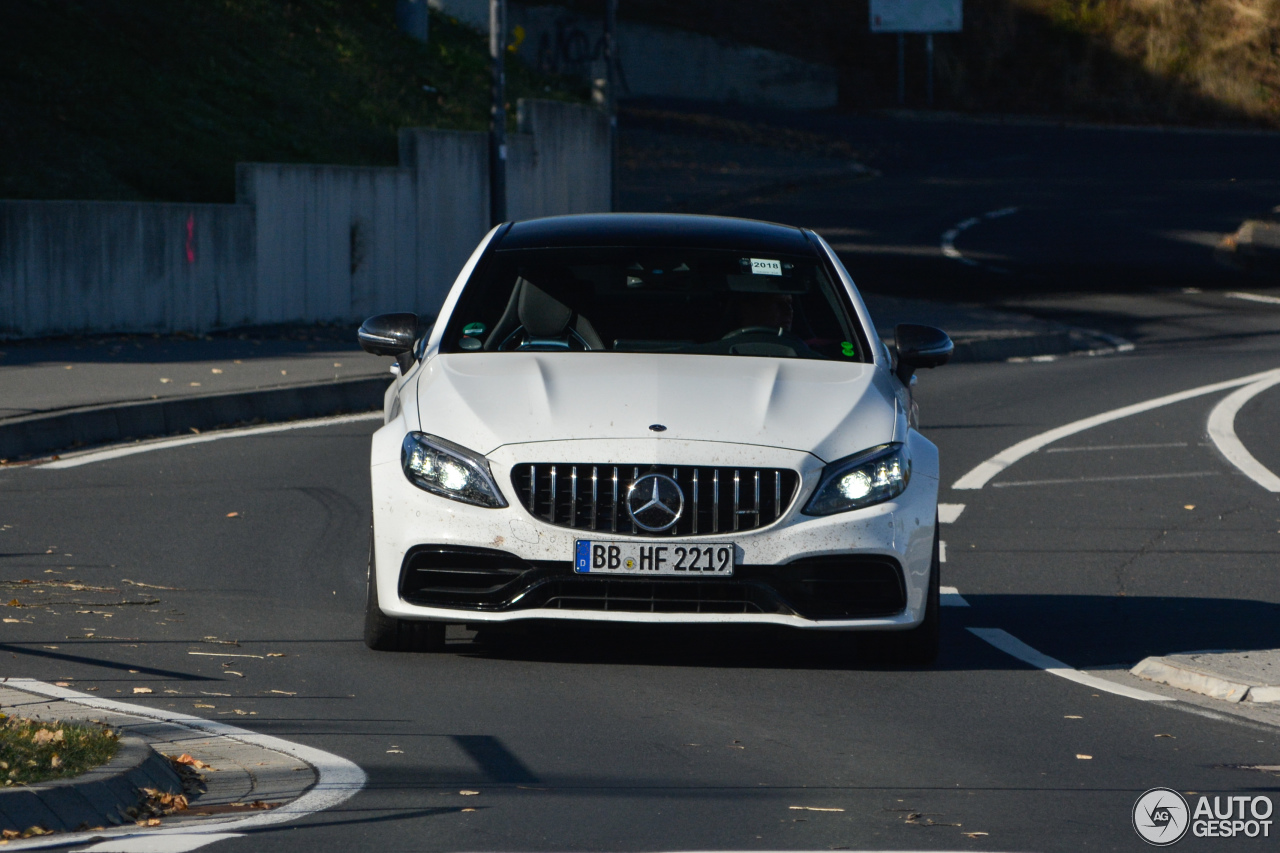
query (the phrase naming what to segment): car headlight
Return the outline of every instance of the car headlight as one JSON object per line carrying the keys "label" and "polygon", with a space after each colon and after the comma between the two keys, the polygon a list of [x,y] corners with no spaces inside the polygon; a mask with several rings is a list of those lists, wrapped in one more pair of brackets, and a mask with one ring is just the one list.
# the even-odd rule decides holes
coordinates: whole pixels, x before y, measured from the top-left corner
{"label": "car headlight", "polygon": [[820,516],[861,508],[895,498],[905,490],[910,478],[911,464],[901,443],[892,443],[877,447],[832,463],[824,470],[822,479],[815,493],[803,510],[803,514]]}
{"label": "car headlight", "polygon": [[492,508],[502,508],[507,506],[491,475],[487,459],[474,452],[441,438],[419,432],[409,432],[402,443],[401,461],[404,474],[415,486],[437,495],[477,506]]}

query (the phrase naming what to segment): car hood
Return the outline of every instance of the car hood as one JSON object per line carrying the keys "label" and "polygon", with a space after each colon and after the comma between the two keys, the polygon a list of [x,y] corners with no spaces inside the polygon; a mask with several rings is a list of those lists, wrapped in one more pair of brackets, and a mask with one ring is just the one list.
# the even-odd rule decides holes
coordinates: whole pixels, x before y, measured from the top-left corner
{"label": "car hood", "polygon": [[[469,353],[439,355],[424,363],[416,389],[421,429],[486,454],[504,445],[574,439],[666,438],[759,445],[811,452],[826,462],[893,439],[899,416],[896,398],[872,365],[795,359],[657,354]],[[649,428],[657,423],[667,428],[659,433]]]}

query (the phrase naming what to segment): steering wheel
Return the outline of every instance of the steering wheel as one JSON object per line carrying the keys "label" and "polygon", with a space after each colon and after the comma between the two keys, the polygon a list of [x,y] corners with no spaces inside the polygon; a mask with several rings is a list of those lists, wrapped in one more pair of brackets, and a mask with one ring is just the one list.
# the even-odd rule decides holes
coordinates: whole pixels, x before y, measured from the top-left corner
{"label": "steering wheel", "polygon": [[559,347],[562,343],[564,350],[572,349],[571,343],[577,344],[585,351],[592,351],[593,347],[582,335],[572,328],[567,328],[563,334],[563,341],[556,339],[528,339],[524,326],[520,325],[500,343],[498,350],[514,349],[515,351]]}
{"label": "steering wheel", "polygon": [[753,334],[766,334],[781,338],[783,332],[780,327],[758,326],[749,326],[734,330],[722,336],[721,340],[728,340],[732,338]]}

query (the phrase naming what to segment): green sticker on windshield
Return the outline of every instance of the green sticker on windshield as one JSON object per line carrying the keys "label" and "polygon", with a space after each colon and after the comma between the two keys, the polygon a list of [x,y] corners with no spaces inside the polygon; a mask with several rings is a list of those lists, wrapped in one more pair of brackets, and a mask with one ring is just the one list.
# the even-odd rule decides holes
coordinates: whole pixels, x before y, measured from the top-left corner
{"label": "green sticker on windshield", "polygon": [[846,341],[841,344],[842,354],[846,357],[856,357],[856,352],[854,346],[851,342]]}
{"label": "green sticker on windshield", "polygon": [[473,337],[483,335],[486,330],[485,324],[480,322],[474,322],[466,325],[463,330],[464,335]]}

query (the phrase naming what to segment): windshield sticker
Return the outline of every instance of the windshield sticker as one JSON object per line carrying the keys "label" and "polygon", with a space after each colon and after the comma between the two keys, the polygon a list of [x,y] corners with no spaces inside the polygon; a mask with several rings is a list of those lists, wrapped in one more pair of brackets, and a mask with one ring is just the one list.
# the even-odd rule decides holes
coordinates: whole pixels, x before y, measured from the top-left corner
{"label": "windshield sticker", "polygon": [[485,324],[480,322],[474,322],[466,325],[463,330],[463,335],[473,337],[483,335],[486,330]]}
{"label": "windshield sticker", "polygon": [[761,275],[782,276],[782,268],[779,260],[771,259],[767,259],[749,258],[752,275]]}
{"label": "windshield sticker", "polygon": [[841,343],[841,352],[846,357],[856,357],[856,352],[854,346],[851,342],[846,341]]}

